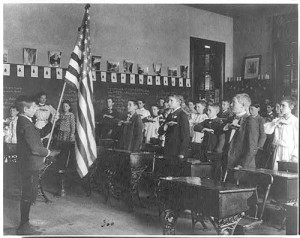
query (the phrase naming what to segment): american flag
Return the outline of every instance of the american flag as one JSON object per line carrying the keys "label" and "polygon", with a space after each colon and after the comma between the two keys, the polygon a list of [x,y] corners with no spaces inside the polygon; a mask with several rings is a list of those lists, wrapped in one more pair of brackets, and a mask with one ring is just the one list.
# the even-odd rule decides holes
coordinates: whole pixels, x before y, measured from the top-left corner
{"label": "american flag", "polygon": [[89,4],[85,8],[85,12],[81,26],[79,30],[78,38],[74,49],[72,53],[69,65],[65,77],[66,82],[69,83],[77,88],[78,95],[77,110],[77,123],[76,121],[77,131],[75,137],[75,152],[77,164],[77,170],[80,176],[83,177],[88,173],[88,169],[93,163],[97,156],[95,133],[95,123],[93,103],[93,87],[91,65],[90,30],[90,25]]}

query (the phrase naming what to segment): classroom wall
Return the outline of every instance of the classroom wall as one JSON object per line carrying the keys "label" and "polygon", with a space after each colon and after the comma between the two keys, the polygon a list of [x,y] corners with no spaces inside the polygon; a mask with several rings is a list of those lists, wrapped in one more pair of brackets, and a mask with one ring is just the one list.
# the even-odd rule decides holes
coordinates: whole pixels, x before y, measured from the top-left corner
{"label": "classroom wall", "polygon": [[[150,73],[154,71],[150,66],[154,63],[163,63],[162,75],[167,75],[167,66],[189,65],[190,57],[190,36],[222,42],[226,43],[225,78],[233,75],[233,22],[232,18],[182,5],[148,4],[135,5],[131,4],[122,5],[116,4],[92,4],[90,9],[92,50],[92,54],[102,56],[101,70],[106,70],[106,60],[120,61],[120,65],[123,59],[135,61],[133,71],[137,73],[136,64],[139,63],[149,65]],[[48,50],[62,50],[62,67],[67,67],[70,55],[77,37],[77,28],[81,23],[84,12],[84,4],[4,4],[3,8],[4,12],[4,29],[3,34],[4,48],[8,50],[8,58],[11,63],[23,64],[23,47],[37,48],[37,65],[48,65]]]}
{"label": "classroom wall", "polygon": [[265,74],[267,73],[272,74],[272,25],[273,17],[279,15],[288,14],[295,11],[298,9],[297,5],[287,4],[289,5],[283,4],[282,8],[275,10],[271,7],[269,11],[260,12],[257,14],[245,15],[238,17],[234,17],[233,24],[233,77],[242,76],[243,65],[243,61],[244,57],[255,55],[262,55],[261,66],[261,73]]}

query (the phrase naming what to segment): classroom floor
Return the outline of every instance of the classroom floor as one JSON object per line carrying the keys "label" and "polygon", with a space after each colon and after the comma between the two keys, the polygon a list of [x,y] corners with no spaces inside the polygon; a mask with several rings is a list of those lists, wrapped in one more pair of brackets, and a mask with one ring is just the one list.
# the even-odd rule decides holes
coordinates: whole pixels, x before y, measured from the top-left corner
{"label": "classroom floor", "polygon": [[[66,196],[58,198],[54,196],[56,190],[54,174],[46,177],[45,186],[46,194],[53,201],[50,203],[45,203],[40,195],[36,203],[32,208],[30,215],[30,220],[33,225],[39,226],[40,235],[140,235],[162,235],[162,217],[159,217],[155,199],[149,199],[146,191],[141,192],[142,202],[147,209],[136,205],[133,212],[128,212],[127,206],[121,201],[111,198],[106,205],[102,196],[98,192],[93,191],[90,197],[87,197],[80,183],[78,176],[73,174],[69,179],[72,178],[72,183],[66,180]],[[19,222],[19,206],[20,192],[17,183],[16,176],[12,176],[11,172],[9,179],[5,179],[3,211],[4,235],[14,235]],[[176,235],[217,235],[211,224],[207,221],[208,230],[203,231],[200,224],[196,225],[194,233],[192,231],[190,214],[186,210],[178,220],[176,228]],[[264,223],[259,227],[248,232],[247,235],[285,235],[285,230],[279,230],[272,224],[268,224]]]}

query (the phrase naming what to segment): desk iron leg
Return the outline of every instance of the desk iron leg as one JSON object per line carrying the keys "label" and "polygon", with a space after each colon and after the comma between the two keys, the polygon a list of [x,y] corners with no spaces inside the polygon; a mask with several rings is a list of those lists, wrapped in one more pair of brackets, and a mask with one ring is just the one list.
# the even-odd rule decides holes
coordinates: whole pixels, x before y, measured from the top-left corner
{"label": "desk iron leg", "polygon": [[243,213],[237,215],[230,217],[229,217],[222,219],[216,219],[212,217],[209,217],[209,219],[212,224],[217,232],[218,235],[233,235],[235,229],[239,221],[241,220],[244,215]]}
{"label": "desk iron leg", "polygon": [[200,213],[192,210],[191,212],[192,220],[192,229],[194,233],[194,229],[197,222],[200,222],[203,228],[203,230],[205,230],[209,228],[206,226],[204,216]]}
{"label": "desk iron leg", "polygon": [[170,209],[166,210],[165,209],[164,224],[163,231],[163,235],[175,235],[175,227],[177,219],[177,217],[174,211]]}

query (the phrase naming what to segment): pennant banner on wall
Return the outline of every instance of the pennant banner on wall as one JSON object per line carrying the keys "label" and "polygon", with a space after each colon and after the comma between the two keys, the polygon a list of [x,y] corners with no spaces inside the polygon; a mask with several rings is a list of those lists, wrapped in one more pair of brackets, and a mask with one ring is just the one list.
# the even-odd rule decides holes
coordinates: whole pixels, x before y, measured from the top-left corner
{"label": "pennant banner on wall", "polygon": [[147,85],[152,85],[153,84],[152,80],[152,76],[148,76],[147,79]]}
{"label": "pennant banner on wall", "polygon": [[38,66],[31,66],[31,77],[36,77],[34,78],[38,77]]}
{"label": "pennant banner on wall", "polygon": [[101,80],[102,82],[106,82],[106,72],[101,72]]}
{"label": "pennant banner on wall", "polygon": [[[56,68],[56,78],[58,79],[62,79],[63,73],[63,72],[62,68]],[[96,80],[96,77],[95,78]]]}
{"label": "pennant banner on wall", "polygon": [[111,82],[116,83],[117,83],[117,74],[115,73],[111,73]]}
{"label": "pennant banner on wall", "polygon": [[4,72],[2,73],[6,76],[10,76],[10,64],[4,64],[3,67]]}
{"label": "pennant banner on wall", "polygon": [[160,76],[156,76],[156,85],[160,85]]}
{"label": "pennant banner on wall", "polygon": [[144,79],[144,75],[139,75],[139,84],[143,84]]}
{"label": "pennant banner on wall", "polygon": [[121,74],[121,83],[125,84],[126,82],[126,74]]}
{"label": "pennant banner on wall", "polygon": [[44,67],[44,78],[50,79],[51,77],[51,71],[49,67]]}
{"label": "pennant banner on wall", "polygon": [[130,84],[135,84],[135,76],[136,75],[132,74],[130,76]]}
{"label": "pennant banner on wall", "polygon": [[17,65],[17,76],[20,77],[24,77],[24,65]]}
{"label": "pennant banner on wall", "polygon": [[[162,86],[183,87],[187,88],[191,87],[191,80],[188,78],[184,79],[184,78],[164,76],[153,75],[135,74],[130,74],[114,72],[100,71],[92,71],[92,81],[100,81],[106,83],[137,84],[143,85]],[[61,68],[43,66],[27,65],[7,64],[3,64],[3,76],[8,77],[6,76],[17,75],[17,77],[49,79],[53,79],[62,80],[65,75],[65,69]]]}

